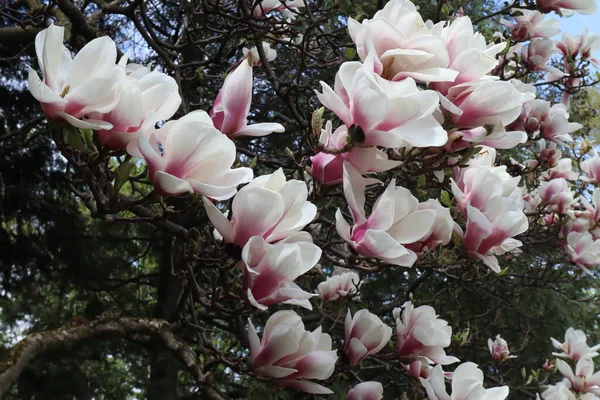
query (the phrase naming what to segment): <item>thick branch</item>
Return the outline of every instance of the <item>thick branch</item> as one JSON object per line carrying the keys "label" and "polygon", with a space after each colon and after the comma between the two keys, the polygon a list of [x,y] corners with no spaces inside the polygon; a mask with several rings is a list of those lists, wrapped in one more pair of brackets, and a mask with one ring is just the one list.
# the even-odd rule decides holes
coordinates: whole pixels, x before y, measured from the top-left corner
{"label": "thick branch", "polygon": [[198,382],[202,382],[206,379],[197,363],[196,354],[177,338],[169,329],[169,325],[166,321],[159,319],[149,319],[125,317],[103,316],[98,319],[76,324],[67,324],[57,329],[31,334],[16,344],[13,348],[0,362],[0,398],[4,398],[8,392],[11,386],[25,368],[36,358],[48,352],[61,348],[73,346],[83,341],[102,336],[120,336],[136,341],[140,341],[140,335],[145,335],[160,341],[183,363]]}

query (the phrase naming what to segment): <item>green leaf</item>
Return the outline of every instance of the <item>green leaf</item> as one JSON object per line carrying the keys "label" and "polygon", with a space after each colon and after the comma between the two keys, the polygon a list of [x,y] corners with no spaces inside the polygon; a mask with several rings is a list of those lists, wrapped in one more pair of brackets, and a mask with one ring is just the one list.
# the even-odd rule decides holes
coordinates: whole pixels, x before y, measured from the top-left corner
{"label": "green leaf", "polygon": [[509,269],[509,267],[508,267],[504,269],[502,269],[499,273],[498,271],[497,276],[504,276],[507,272]]}
{"label": "green leaf", "polygon": [[117,169],[115,174],[114,193],[117,194],[128,179],[131,171],[133,167],[133,163],[127,162],[120,165]]}
{"label": "green leaf", "polygon": [[451,200],[448,192],[444,190],[442,190],[440,194],[440,202],[444,205],[448,207],[452,206],[451,205]]}
{"label": "green leaf", "polygon": [[91,147],[92,146],[94,146],[93,139],[93,130],[89,129],[79,129],[80,132],[84,142],[85,142],[85,144]]}
{"label": "green leaf", "polygon": [[350,47],[346,47],[345,50],[345,54],[348,60],[352,60],[354,59],[356,55],[356,51],[354,48]]}
{"label": "green leaf", "polygon": [[418,178],[417,182],[417,186],[419,187],[423,187],[426,183],[426,176],[423,174],[421,174]]}
{"label": "green leaf", "polygon": [[448,17],[450,12],[450,9],[448,5],[446,4],[444,4],[441,9],[441,12],[444,18],[444,19]]}
{"label": "green leaf", "polygon": [[71,126],[66,128],[67,134],[67,142],[70,147],[77,150],[83,151],[85,147],[78,129],[74,127]]}
{"label": "green leaf", "polygon": [[322,107],[313,112],[311,122],[311,124],[313,131],[317,137],[320,137],[322,124],[323,122],[323,116],[325,109],[326,108]]}

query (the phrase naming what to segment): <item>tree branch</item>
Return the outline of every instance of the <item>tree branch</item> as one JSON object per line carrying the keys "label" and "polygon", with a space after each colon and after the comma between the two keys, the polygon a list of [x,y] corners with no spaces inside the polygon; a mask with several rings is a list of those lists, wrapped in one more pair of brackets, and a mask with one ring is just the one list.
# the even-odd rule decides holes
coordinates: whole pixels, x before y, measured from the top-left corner
{"label": "tree branch", "polygon": [[205,376],[197,362],[196,354],[174,335],[169,329],[169,324],[161,319],[151,319],[124,317],[116,317],[112,315],[105,315],[93,321],[87,321],[67,324],[57,329],[35,333],[28,336],[16,344],[0,362],[0,398],[4,398],[12,385],[29,363],[45,353],[61,348],[73,346],[83,341],[104,336],[120,336],[135,341],[142,341],[140,335],[145,335],[160,341],[184,364],[197,381],[201,383],[205,381]]}

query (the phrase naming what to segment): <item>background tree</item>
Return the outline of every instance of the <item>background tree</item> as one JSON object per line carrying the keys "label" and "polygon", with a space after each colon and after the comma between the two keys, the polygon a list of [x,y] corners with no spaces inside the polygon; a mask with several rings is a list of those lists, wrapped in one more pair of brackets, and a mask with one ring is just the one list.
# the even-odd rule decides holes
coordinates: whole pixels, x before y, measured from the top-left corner
{"label": "background tree", "polygon": [[[466,256],[459,239],[426,254],[411,269],[386,265],[377,259],[357,257],[335,233],[335,209],[347,209],[342,187],[321,185],[310,178],[311,156],[321,149],[318,134],[325,120],[336,118],[329,110],[319,117],[320,104],[314,92],[320,81],[332,84],[342,63],[360,59],[347,30],[347,16],[363,21],[384,6],[383,2],[306,1],[289,24],[278,13],[255,17],[255,1],[48,1],[19,0],[2,5],[0,21],[1,118],[0,131],[0,273],[1,341],[0,392],[13,399],[246,398],[299,398],[304,395],[294,390],[275,390],[274,384],[249,369],[248,317],[261,328],[278,306],[261,313],[243,299],[243,278],[235,265],[242,249],[217,241],[199,195],[159,197],[149,181],[146,165],[131,158],[124,150],[110,151],[90,132],[64,129],[48,122],[27,88],[27,65],[35,66],[34,36],[53,23],[65,27],[65,42],[74,53],[96,37],[107,35],[116,42],[120,53],[174,77],[183,101],[173,120],[196,110],[210,111],[224,80],[244,59],[243,49],[257,47],[252,106],[248,115],[249,122],[279,122],[286,131],[261,138],[235,138],[239,166],[253,167],[256,177],[282,168],[288,179],[306,180],[311,188],[309,200],[317,205],[319,215],[306,228],[323,252],[320,265],[295,281],[310,292],[339,266],[360,272],[360,296],[329,303],[313,300],[313,311],[299,310],[309,331],[320,326],[334,338],[334,346],[342,354],[346,312],[367,308],[393,328],[392,310],[411,299],[418,305],[430,305],[453,327],[454,337],[446,353],[481,365],[488,386],[510,385],[512,399],[533,399],[540,386],[559,377],[539,370],[551,351],[549,337],[561,339],[567,326],[586,330],[594,344],[597,303],[595,271],[587,276],[565,256],[559,236],[563,225],[544,225],[545,209],[530,211],[530,229],[518,238],[523,242],[522,254],[501,256],[502,273],[497,274]],[[542,83],[544,72],[530,70],[517,47],[505,49],[495,74],[504,79],[515,77],[538,85],[540,96],[558,103],[565,92],[570,94],[571,119],[586,127],[573,134],[575,141],[561,149],[577,170],[595,141],[597,99],[589,56],[573,61],[568,76]],[[447,178],[440,183],[433,172],[451,172],[448,156],[407,149],[386,154],[403,165],[378,176],[386,185],[367,191],[368,209],[393,178],[422,201],[439,197],[460,218]],[[378,380],[384,385],[386,398],[427,398],[421,384],[406,373],[391,344],[356,368],[350,368],[340,359],[336,373],[325,383],[341,400],[358,381]],[[466,13],[491,43],[494,31],[511,34],[499,21],[516,15],[511,6],[535,9],[531,1],[498,9],[494,2],[419,2],[423,20],[442,21]],[[539,153],[532,133],[524,145],[499,153],[497,163],[528,182],[537,182],[549,166],[530,171],[519,166]],[[499,363],[490,358],[486,340],[501,333],[518,358]],[[452,153],[463,164],[480,150],[472,144]],[[590,184],[576,180],[574,191],[589,198]],[[261,43],[268,42],[277,52],[277,58],[270,62]],[[526,41],[513,37],[510,46]],[[24,353],[27,361],[14,363]]]}

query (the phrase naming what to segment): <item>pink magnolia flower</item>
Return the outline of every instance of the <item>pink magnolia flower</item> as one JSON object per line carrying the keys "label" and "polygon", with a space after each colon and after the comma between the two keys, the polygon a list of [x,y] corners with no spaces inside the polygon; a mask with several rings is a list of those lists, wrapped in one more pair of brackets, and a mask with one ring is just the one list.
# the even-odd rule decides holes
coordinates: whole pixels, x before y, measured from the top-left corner
{"label": "pink magnolia flower", "polygon": [[433,82],[430,86],[445,96],[451,87],[480,80],[490,73],[499,63],[495,56],[507,47],[504,42],[488,46],[484,37],[481,33],[475,32],[471,21],[468,16],[457,18],[450,23],[443,21],[439,22],[431,28],[431,33],[442,38],[448,53],[449,59],[448,68],[459,73],[454,80],[447,82]]}
{"label": "pink magnolia flower", "polygon": [[597,10],[597,6],[594,0],[538,0],[536,3],[537,7],[544,13],[548,13],[552,11],[561,16],[566,17],[570,16],[575,12],[586,15],[592,14]]}
{"label": "pink magnolia flower", "polygon": [[[582,212],[580,211],[570,212],[566,215],[567,217],[562,222],[563,224],[560,228],[559,237],[563,239],[567,238],[569,233],[574,232],[582,233],[584,232],[588,232],[592,226],[593,220],[590,214],[587,210]],[[560,223],[557,220],[556,223]]]}
{"label": "pink magnolia flower", "polygon": [[152,71],[147,67],[136,64],[125,65],[126,60],[125,56],[120,62],[120,67],[125,69],[127,75],[122,77],[118,84],[118,102],[113,110],[106,113],[98,113],[92,114],[92,118],[110,123],[112,128],[96,132],[99,141],[112,150],[117,150],[127,148],[129,153],[137,157],[141,157],[137,144],[137,138],[141,132],[154,129],[155,124],[161,120],[167,120],[173,116],[181,104],[181,98],[179,94],[179,88],[175,80],[167,75],[156,70]]}
{"label": "pink magnolia flower", "polygon": [[571,366],[561,359],[557,359],[557,365],[558,369],[571,384],[571,388],[576,392],[581,393],[585,393],[589,392],[600,395],[600,372],[594,373],[594,363],[591,357],[587,356],[583,356],[577,361],[575,371],[572,370]]}
{"label": "pink magnolia flower", "polygon": [[436,213],[436,217],[431,233],[419,241],[412,244],[407,244],[406,247],[415,252],[428,252],[440,245],[445,245],[449,243],[451,239],[453,230],[456,224],[452,218],[450,211],[448,208],[442,206],[438,199],[430,199],[424,202],[418,204],[418,210],[434,210]]}
{"label": "pink magnolia flower", "polygon": [[460,361],[455,357],[446,355],[444,348],[450,346],[452,334],[452,329],[446,321],[438,318],[433,308],[429,306],[421,306],[416,308],[409,300],[400,308],[395,308],[392,313],[396,319],[397,352],[401,361],[409,362],[420,360],[427,364],[436,363],[443,365],[451,364]]}
{"label": "pink magnolia flower", "polygon": [[430,372],[431,368],[429,362],[429,361],[416,360],[408,364],[401,363],[402,368],[414,379],[417,380],[420,378],[424,378],[428,379],[430,376]]}
{"label": "pink magnolia flower", "polygon": [[524,103],[521,115],[517,121],[509,126],[510,129],[521,129],[535,136],[539,135],[546,140],[562,145],[573,140],[570,134],[583,127],[578,123],[572,123],[568,121],[569,115],[566,107],[562,104],[556,104],[551,107],[549,102],[539,99],[535,99]]}
{"label": "pink magnolia flower", "polygon": [[439,123],[432,115],[438,106],[439,100],[436,92],[429,90],[420,90],[413,79],[407,79],[397,83],[388,82],[373,73],[373,60],[371,56],[363,64],[356,62],[346,62],[341,66],[336,75],[334,90],[325,83],[321,82],[323,93],[316,92],[322,104],[336,114],[345,123],[349,136],[356,142],[366,146],[373,145],[394,148],[410,145],[416,147],[442,146],[446,141],[448,136]]}
{"label": "pink magnolia flower", "polygon": [[527,141],[527,134],[522,131],[506,131],[504,126],[500,125],[488,124],[471,129],[455,130],[450,132],[448,136],[448,141],[444,147],[450,153],[466,149],[474,144],[499,149],[509,149]]}
{"label": "pink magnolia flower", "polygon": [[325,281],[319,283],[316,292],[323,301],[326,302],[334,301],[344,297],[353,296],[353,297],[357,295],[362,284],[358,273],[350,270],[338,269],[334,275],[327,277]]}
{"label": "pink magnolia flower", "polygon": [[332,154],[327,152],[338,152],[345,147],[348,134],[347,128],[343,125],[339,127],[332,134],[332,124],[329,120],[324,128],[321,132],[320,143],[326,151],[323,151],[319,152],[310,158],[312,165],[310,172],[314,179],[322,184],[327,185],[339,184],[343,182],[343,165],[344,161],[351,163],[360,173],[375,172],[383,172],[394,168],[400,165],[400,161],[389,160],[386,153],[374,146],[366,147],[354,146],[349,151],[337,154]]}
{"label": "pink magnolia flower", "polygon": [[383,323],[379,317],[371,313],[366,309],[362,309],[352,317],[349,309],[345,321],[345,337],[344,341],[345,345],[344,349],[348,362],[349,366],[355,366],[359,364],[367,357],[380,351],[390,340],[392,333],[392,328]]}
{"label": "pink magnolia flower", "polygon": [[147,162],[149,171],[149,177],[158,193],[166,196],[190,192],[198,193],[216,200],[228,199],[234,196],[240,184],[249,182],[253,176],[252,169],[243,167],[231,170],[236,158],[236,148],[233,142],[214,128],[208,115],[203,111],[195,111],[178,120],[169,121],[159,129],[139,135],[137,143],[141,154]]}
{"label": "pink magnolia flower", "polygon": [[550,38],[560,33],[559,25],[559,21],[552,19],[545,19],[545,15],[536,10],[516,9],[512,10],[522,14],[514,17],[514,23],[504,20],[500,22],[511,30],[511,37],[516,40],[523,41],[529,40],[535,38]]}
{"label": "pink magnolia flower", "polygon": [[458,85],[450,88],[447,95],[442,100],[441,105],[451,112],[451,121],[460,128],[473,128],[488,125],[496,125],[507,126],[518,118],[525,102],[536,97],[533,93],[519,91],[511,82],[488,79],[482,79],[477,81]]}
{"label": "pink magnolia flower", "polygon": [[458,366],[452,376],[452,394],[447,394],[444,378],[444,372],[441,365],[438,365],[433,368],[429,380],[420,377],[421,383],[425,388],[430,400],[469,400],[473,399],[490,400],[505,400],[509,394],[509,390],[508,386],[486,389],[483,386],[484,376],[482,371],[478,368],[477,364],[471,362],[467,362]]}
{"label": "pink magnolia flower", "polygon": [[322,252],[320,248],[312,243],[312,237],[306,232],[299,232],[280,241],[275,244],[269,244],[262,236],[252,236],[242,251],[242,258],[244,277],[244,286],[249,302],[255,307],[265,310],[270,306],[278,303],[297,305],[311,310],[313,309],[308,299],[316,295],[304,291],[293,281],[313,268],[319,260]]}
{"label": "pink magnolia flower", "polygon": [[548,181],[559,178],[563,178],[566,180],[570,180],[572,181],[577,180],[578,176],[576,172],[572,170],[572,158],[561,158],[554,167],[548,170],[543,172],[540,177],[543,180]]}
{"label": "pink magnolia flower", "polygon": [[304,0],[259,0],[253,10],[254,17],[261,17],[267,14],[272,11],[276,11],[280,12],[283,17],[287,19],[291,20],[295,19],[298,9],[305,6]]}
{"label": "pink magnolia flower", "polygon": [[535,160],[526,160],[524,163],[528,168],[533,169],[540,167],[540,168],[545,169],[554,167],[558,166],[559,161],[562,159],[562,154],[561,150],[557,148],[557,144],[551,141],[546,147],[546,142],[544,139],[540,139],[538,143],[538,153]]}
{"label": "pink magnolia flower", "polygon": [[364,209],[365,197],[364,193],[366,185],[369,181],[362,177],[358,171],[348,163],[344,163],[344,191],[354,222],[352,228],[345,220],[339,208],[336,213],[336,228],[339,235],[357,252],[362,256],[379,258],[391,264],[403,266],[412,266],[417,259],[417,255],[411,250],[404,246],[427,238],[432,232],[437,216],[436,210],[430,209],[419,210],[419,202],[407,189],[395,186],[395,180],[392,180],[385,192],[381,195],[372,208],[371,215],[367,219]]}
{"label": "pink magnolia flower", "polygon": [[600,264],[600,239],[594,240],[592,235],[587,232],[580,233],[578,232],[570,232],[567,237],[567,253],[571,261],[578,266],[585,272],[591,275],[591,273],[588,268],[594,267]]}
{"label": "pink magnolia flower", "polygon": [[[596,51],[600,49],[600,35],[594,33],[590,35],[586,27],[582,33],[582,34],[571,37],[568,33],[564,33],[560,41],[556,41],[556,47],[559,52],[563,54],[564,58],[563,60],[565,69],[568,72],[572,72],[572,61],[578,58],[584,59],[588,59],[598,67],[599,61],[592,56]],[[578,84],[579,80],[578,79],[574,79],[571,84]]]}
{"label": "pink magnolia flower", "polygon": [[[249,49],[244,47],[242,50],[243,54],[253,66],[261,66],[262,64],[258,50],[256,46]],[[268,61],[272,61],[276,59],[277,55],[277,51],[274,49],[272,49],[269,43],[263,41],[262,44],[263,50]]]}
{"label": "pink magnolia flower", "polygon": [[323,380],[329,378],[334,371],[336,362],[338,357],[335,350],[331,350],[332,345],[331,338],[328,334],[323,333],[320,326],[312,332],[306,331],[300,316],[292,311],[279,311],[270,316],[264,328],[262,338],[260,340],[251,321],[249,320],[248,333],[250,348],[250,369],[260,375],[275,378],[281,386],[287,386],[296,388],[307,393],[320,394],[329,394],[333,392],[327,388],[310,380]]}
{"label": "pink magnolia flower", "polygon": [[552,80],[565,75],[562,71],[548,64],[551,57],[555,54],[556,50],[554,42],[549,39],[536,38],[531,40],[528,44],[523,47],[521,55],[523,60],[526,64],[529,71],[545,71],[551,74],[553,78]]}
{"label": "pink magnolia flower", "polygon": [[441,37],[432,34],[422,19],[414,4],[408,0],[392,0],[381,10],[376,13],[372,19],[366,19],[360,23],[349,17],[348,24],[348,31],[356,46],[359,57],[364,61],[369,57],[373,57],[375,73],[388,80],[398,81],[407,78],[428,82],[453,81],[458,73],[448,68],[449,57],[445,42]]}
{"label": "pink magnolia flower", "polygon": [[497,335],[495,340],[488,339],[488,348],[491,356],[494,360],[502,362],[509,358],[516,358],[516,356],[510,354],[507,342],[503,339],[502,339],[500,335]]}
{"label": "pink magnolia flower", "polygon": [[272,174],[264,175],[256,178],[249,184],[242,188],[232,203],[232,217],[230,222],[211,201],[204,199],[205,208],[209,218],[226,243],[234,243],[242,249],[252,236],[261,236],[269,243],[278,241],[298,232],[314,219],[316,212],[316,206],[307,200],[308,192],[305,182],[297,180],[287,181],[282,169],[279,169]]}
{"label": "pink magnolia flower", "polygon": [[596,351],[600,348],[600,344],[592,347],[587,346],[587,339],[585,333],[580,330],[576,330],[571,327],[567,329],[565,336],[565,342],[562,343],[552,337],[551,339],[553,346],[558,350],[562,351],[562,353],[552,353],[555,357],[567,358],[573,361],[577,361],[582,357],[587,357],[592,358],[597,356],[600,354]]}
{"label": "pink magnolia flower", "polygon": [[539,195],[543,203],[552,210],[560,214],[566,214],[567,212],[572,206],[575,201],[573,192],[571,191],[569,183],[563,178],[556,178],[542,184],[539,189]]}
{"label": "pink magnolia flower", "polygon": [[[592,195],[592,201],[591,203],[583,196],[579,198],[581,203],[584,207],[585,210],[575,214],[577,220],[582,220],[579,224],[585,226],[586,229],[579,230],[579,232],[587,231],[589,230],[595,239],[600,238],[600,188],[596,188]],[[595,226],[595,229],[591,226]]]}
{"label": "pink magnolia flower", "polygon": [[229,137],[234,138],[240,136],[264,136],[274,132],[284,132],[284,128],[281,124],[275,123],[260,123],[251,125],[247,125],[247,116],[250,109],[252,97],[253,80],[252,67],[247,59],[244,59],[235,70],[227,76],[210,112],[210,115],[216,128]]}
{"label": "pink magnolia flower", "polygon": [[381,383],[373,381],[358,383],[354,388],[350,390],[345,400],[383,400],[383,387]]}
{"label": "pink magnolia flower", "polygon": [[495,255],[501,255],[523,245],[512,237],[524,232],[528,229],[528,222],[523,210],[524,206],[522,190],[517,187],[520,177],[511,177],[506,171],[506,166],[496,167],[491,167],[495,158],[495,152],[488,151],[488,156],[481,156],[471,162],[468,167],[459,171],[451,181],[452,191],[457,201],[457,208],[467,219],[465,232],[458,230],[462,237],[464,248],[469,256],[482,261],[495,272],[499,272],[500,268]]}
{"label": "pink magnolia flower", "polygon": [[[453,194],[457,201],[457,207],[461,213],[466,214],[468,204],[478,209],[492,217],[497,213],[496,205],[491,202],[502,202],[501,198],[514,197],[522,197],[517,186],[521,177],[513,177],[506,172],[507,166],[492,167],[495,156],[495,152],[489,152],[490,158],[481,158],[482,161],[472,160],[467,168],[463,168],[451,181],[451,186]],[[515,210],[519,208],[520,204],[516,204]]]}
{"label": "pink magnolia flower", "polygon": [[[467,207],[467,221],[465,233],[462,238],[464,247],[468,255],[473,258],[480,260],[495,272],[500,272],[501,270],[495,255],[501,255],[514,250],[523,244],[512,237],[524,233],[528,228],[528,223],[527,218],[522,211],[522,201],[519,202],[515,196],[501,199],[494,198],[498,214],[491,219],[478,209],[469,205]],[[521,209],[516,210],[508,208],[514,203],[521,204]]]}
{"label": "pink magnolia flower", "polygon": [[117,87],[119,75],[126,72],[116,66],[117,49],[113,41],[108,37],[95,38],[82,48],[74,58],[63,44],[64,27],[52,25],[36,35],[35,44],[36,52],[43,79],[41,81],[35,70],[29,67],[28,85],[31,93],[40,103],[47,118],[53,121],[65,121],[76,127],[84,129],[109,129],[113,126],[108,122],[86,118],[93,113],[107,113],[114,109],[119,99]]}
{"label": "pink magnolia flower", "polygon": [[554,360],[546,359],[543,365],[542,364],[542,369],[547,372],[552,372],[556,371],[556,366]]}
{"label": "pink magnolia flower", "polygon": [[591,184],[597,185],[600,184],[600,156],[594,151],[592,157],[588,158],[581,162],[580,166],[583,171],[586,175],[581,175],[580,179]]}
{"label": "pink magnolia flower", "polygon": [[564,381],[558,382],[554,385],[549,385],[547,389],[542,393],[542,399],[547,400],[577,400],[577,396],[571,391],[571,385],[569,381],[565,379]]}

